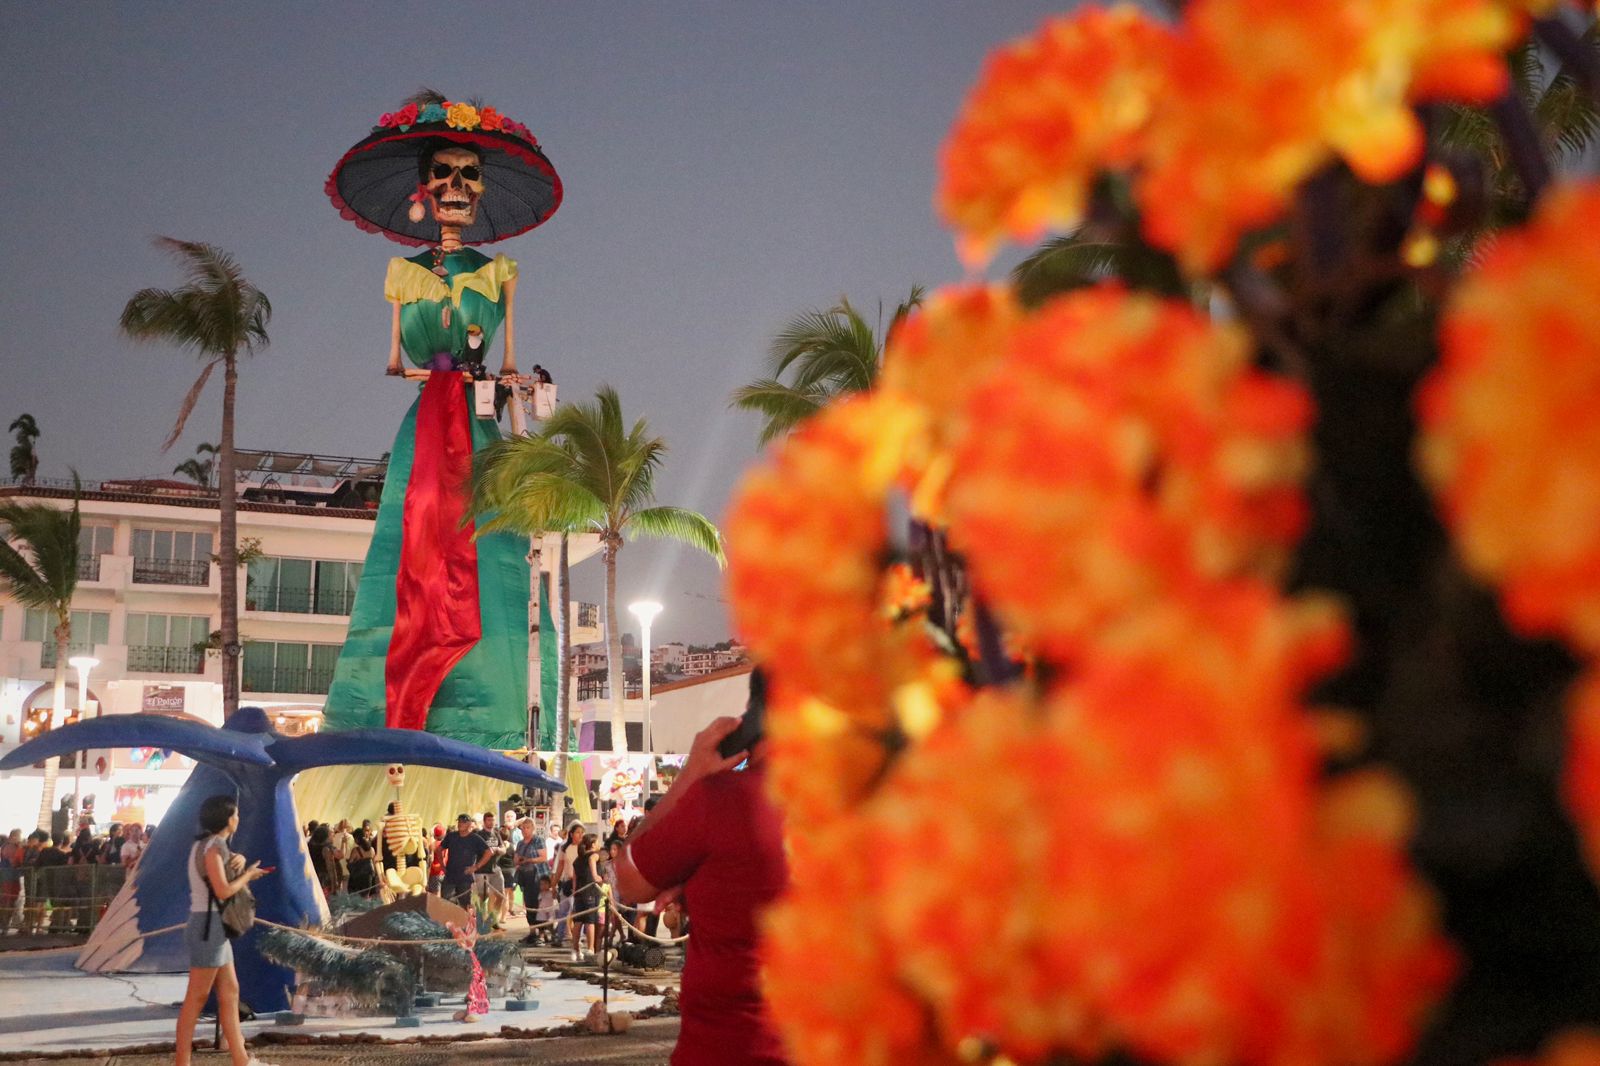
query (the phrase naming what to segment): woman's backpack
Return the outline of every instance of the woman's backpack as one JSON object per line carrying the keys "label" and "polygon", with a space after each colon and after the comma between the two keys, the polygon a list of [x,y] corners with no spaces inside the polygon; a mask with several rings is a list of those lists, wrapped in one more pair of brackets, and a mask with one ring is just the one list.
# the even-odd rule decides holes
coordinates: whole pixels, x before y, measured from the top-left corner
{"label": "woman's backpack", "polygon": [[[214,908],[227,939],[236,939],[249,931],[255,921],[256,901],[248,885],[242,886],[226,900],[218,900],[206,874],[203,861],[205,847],[197,846],[194,850],[194,860],[196,868],[208,894],[207,920],[203,938],[209,940],[212,912]],[[225,844],[221,848],[223,865],[225,870],[231,854]]]}

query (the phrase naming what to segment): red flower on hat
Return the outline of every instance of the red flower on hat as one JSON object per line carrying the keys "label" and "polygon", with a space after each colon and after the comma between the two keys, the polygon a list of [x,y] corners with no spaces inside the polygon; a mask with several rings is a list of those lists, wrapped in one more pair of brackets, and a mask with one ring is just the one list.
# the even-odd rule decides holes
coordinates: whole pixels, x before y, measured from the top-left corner
{"label": "red flower on hat", "polygon": [[504,117],[498,111],[491,107],[484,107],[478,110],[479,128],[486,130],[501,130],[506,121]]}
{"label": "red flower on hat", "polygon": [[419,111],[418,106],[414,103],[409,103],[389,117],[393,119],[393,125],[404,129],[416,123]]}

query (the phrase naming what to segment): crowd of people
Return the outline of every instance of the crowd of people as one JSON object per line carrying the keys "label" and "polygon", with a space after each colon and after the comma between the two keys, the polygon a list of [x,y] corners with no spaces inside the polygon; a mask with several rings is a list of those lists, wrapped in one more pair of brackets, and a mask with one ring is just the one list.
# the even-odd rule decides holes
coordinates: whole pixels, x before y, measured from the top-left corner
{"label": "crowd of people", "polygon": [[[525,944],[568,944],[575,962],[597,957],[603,921],[630,924],[641,931],[654,932],[654,904],[622,908],[622,917],[601,906],[600,884],[609,884],[616,900],[616,862],[632,831],[643,816],[615,817],[604,837],[575,822],[564,831],[540,832],[534,819],[517,807],[498,812],[460,813],[452,829],[437,823],[425,837],[420,863],[427,869],[426,891],[464,907],[484,910],[498,929],[514,916],[523,916],[530,928]],[[365,819],[356,827],[346,818],[336,823],[310,821],[303,829],[315,873],[327,897],[345,893],[388,899],[393,892],[385,872],[401,868],[406,859],[393,853],[379,823]],[[669,925],[677,926],[677,914],[669,916]]]}
{"label": "crowd of people", "polygon": [[[97,825],[91,808],[78,815],[76,831],[69,836],[70,813],[64,806],[51,831],[12,829],[0,844],[0,932],[86,931],[96,912],[105,907],[124,877],[140,860],[154,826],[114,822],[104,827]],[[91,868],[116,868],[116,874]]]}

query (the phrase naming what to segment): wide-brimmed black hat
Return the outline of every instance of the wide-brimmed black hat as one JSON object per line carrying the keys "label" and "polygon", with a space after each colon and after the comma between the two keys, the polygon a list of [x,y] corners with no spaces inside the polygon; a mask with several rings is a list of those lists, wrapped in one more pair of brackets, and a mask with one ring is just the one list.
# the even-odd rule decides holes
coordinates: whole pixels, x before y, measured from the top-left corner
{"label": "wide-brimmed black hat", "polygon": [[530,230],[547,220],[561,204],[563,191],[559,176],[527,127],[502,115],[491,107],[447,100],[427,92],[407,102],[400,110],[383,115],[370,134],[344,154],[329,175],[324,189],[341,215],[367,232],[380,233],[397,242],[421,247],[439,240],[439,225],[428,217],[412,222],[409,212],[419,190],[419,158],[454,143],[480,154],[485,187],[473,224],[463,228],[461,238],[465,245],[492,243]]}

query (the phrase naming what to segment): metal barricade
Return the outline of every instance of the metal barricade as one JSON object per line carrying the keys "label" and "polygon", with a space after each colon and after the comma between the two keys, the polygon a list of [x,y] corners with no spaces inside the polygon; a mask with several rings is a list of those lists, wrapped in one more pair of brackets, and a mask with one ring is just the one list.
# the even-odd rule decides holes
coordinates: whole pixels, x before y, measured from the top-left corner
{"label": "metal barricade", "polygon": [[92,931],[125,881],[127,871],[120,865],[88,864],[0,870],[0,929],[7,933],[86,933]]}

